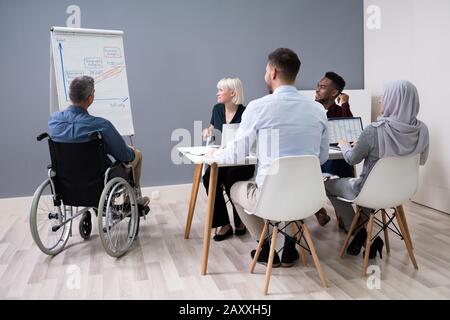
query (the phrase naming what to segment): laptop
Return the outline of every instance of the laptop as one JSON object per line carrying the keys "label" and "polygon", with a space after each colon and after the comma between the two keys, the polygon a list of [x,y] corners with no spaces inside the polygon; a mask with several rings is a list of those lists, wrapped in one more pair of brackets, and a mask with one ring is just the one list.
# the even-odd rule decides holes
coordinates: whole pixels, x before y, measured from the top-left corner
{"label": "laptop", "polygon": [[221,139],[221,148],[225,148],[228,142],[229,142],[235,139],[236,133],[239,127],[239,123],[236,123],[232,124],[223,124],[222,128]]}
{"label": "laptop", "polygon": [[332,118],[328,119],[329,142],[331,147],[336,147],[342,138],[350,143],[357,141],[359,137],[363,130],[362,122],[361,117],[351,117],[347,118]]}

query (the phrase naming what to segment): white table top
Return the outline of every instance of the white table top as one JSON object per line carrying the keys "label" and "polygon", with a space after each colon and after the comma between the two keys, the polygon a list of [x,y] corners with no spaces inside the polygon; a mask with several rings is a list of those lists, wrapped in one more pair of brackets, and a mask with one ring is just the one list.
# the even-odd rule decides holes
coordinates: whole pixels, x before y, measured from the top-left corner
{"label": "white table top", "polygon": [[[208,164],[216,163],[220,167],[229,166],[233,166],[255,164],[257,163],[257,156],[253,155],[246,157],[246,161],[242,163],[230,164],[226,164],[218,162],[218,160],[214,158],[209,158],[204,156],[210,149],[216,149],[220,146],[199,146],[195,147],[180,147],[176,149],[192,162],[195,164],[203,164],[201,163]],[[329,160],[341,159],[343,158],[340,150],[329,148]]]}
{"label": "white table top", "polygon": [[330,148],[329,149],[329,160],[332,160],[343,159],[342,153],[341,150]]}
{"label": "white table top", "polygon": [[192,162],[195,164],[208,164],[217,163],[218,167],[220,167],[246,165],[257,164],[257,158],[254,154],[247,157],[245,162],[233,164],[227,164],[219,162],[217,159],[204,156],[210,149],[216,149],[220,146],[199,146],[197,147],[180,147],[176,149]]}

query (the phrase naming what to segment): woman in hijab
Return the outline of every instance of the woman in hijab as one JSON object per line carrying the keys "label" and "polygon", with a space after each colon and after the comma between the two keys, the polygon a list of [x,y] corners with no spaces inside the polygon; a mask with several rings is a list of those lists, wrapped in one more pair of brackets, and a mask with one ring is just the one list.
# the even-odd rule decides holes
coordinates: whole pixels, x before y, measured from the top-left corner
{"label": "woman in hijab", "polygon": [[[326,182],[325,187],[330,200],[335,209],[343,219],[347,228],[349,227],[355,214],[352,205],[346,202],[338,200],[337,196],[353,200],[360,192],[368,175],[378,160],[385,157],[395,156],[399,157],[420,154],[420,165],[425,164],[429,150],[429,136],[427,126],[416,118],[419,111],[419,97],[416,87],[408,81],[395,81],[387,84],[382,98],[381,115],[378,120],[365,128],[356,143],[352,146],[346,141],[340,141],[339,146],[342,151],[343,157],[348,164],[355,165],[364,160],[363,168],[360,176],[356,178],[345,178],[333,179]],[[358,231],[347,249],[347,253],[351,255],[358,255],[368,235],[364,227]],[[371,245],[369,257],[375,259],[377,250],[381,254],[381,250],[384,244],[381,238],[377,237]],[[363,212],[370,213],[370,209],[363,208]]]}

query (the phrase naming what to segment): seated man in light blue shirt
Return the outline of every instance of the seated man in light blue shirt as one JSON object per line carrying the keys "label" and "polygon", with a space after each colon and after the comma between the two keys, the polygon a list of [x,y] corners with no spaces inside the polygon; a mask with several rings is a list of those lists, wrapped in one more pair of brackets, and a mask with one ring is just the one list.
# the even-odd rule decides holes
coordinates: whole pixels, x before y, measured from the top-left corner
{"label": "seated man in light blue shirt", "polygon": [[[95,91],[93,78],[88,76],[81,76],[72,80],[69,89],[69,95],[70,99],[73,104],[63,111],[53,113],[48,122],[49,129],[52,140],[65,143],[80,143],[89,141],[91,133],[100,132],[102,136],[106,153],[111,156],[116,160],[124,163],[128,162],[133,166],[135,174],[136,186],[140,192],[140,180],[142,160],[142,153],[138,149],[128,146],[111,122],[103,118],[90,115],[87,110],[90,107],[94,100]],[[144,207],[149,204],[149,198],[139,196],[138,203]]]}
{"label": "seated man in light blue shirt", "polygon": [[[226,148],[211,152],[208,156],[215,157],[220,161],[232,163],[236,161],[241,161],[249,154],[249,150],[256,140],[258,145],[258,155],[257,173],[255,181],[238,182],[231,187],[231,197],[240,217],[249,230],[254,239],[258,240],[264,225],[263,219],[243,211],[252,212],[255,207],[260,191],[273,160],[279,157],[306,155],[316,155],[322,164],[328,159],[329,149],[329,142],[327,118],[323,107],[317,102],[311,100],[299,94],[294,84],[300,65],[300,61],[296,53],[289,49],[279,48],[269,55],[266,69],[265,78],[270,94],[249,103],[243,115],[235,140],[227,144]],[[294,242],[289,241],[286,237],[281,262],[276,253],[272,266],[292,266],[299,257]],[[266,241],[257,262],[266,263],[269,255],[270,241]]]}

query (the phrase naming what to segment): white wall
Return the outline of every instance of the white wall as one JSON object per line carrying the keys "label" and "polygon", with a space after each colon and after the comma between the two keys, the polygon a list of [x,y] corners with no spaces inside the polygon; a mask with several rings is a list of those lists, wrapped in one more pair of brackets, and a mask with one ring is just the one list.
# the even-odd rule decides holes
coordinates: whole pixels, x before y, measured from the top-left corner
{"label": "white wall", "polygon": [[[407,79],[414,83],[418,87],[421,103],[421,109],[418,117],[428,125],[430,133],[430,155],[426,164],[421,170],[419,191],[413,200],[417,202],[450,214],[450,103],[448,102],[450,69],[450,0],[444,0],[364,0],[366,22],[372,21],[373,11],[369,14],[367,10],[370,5],[377,5],[380,9],[380,29],[369,29],[366,23],[364,34],[365,38],[365,88],[370,89],[375,96],[382,93],[383,84],[388,80]],[[372,119],[376,116],[375,103],[373,103]]]}

